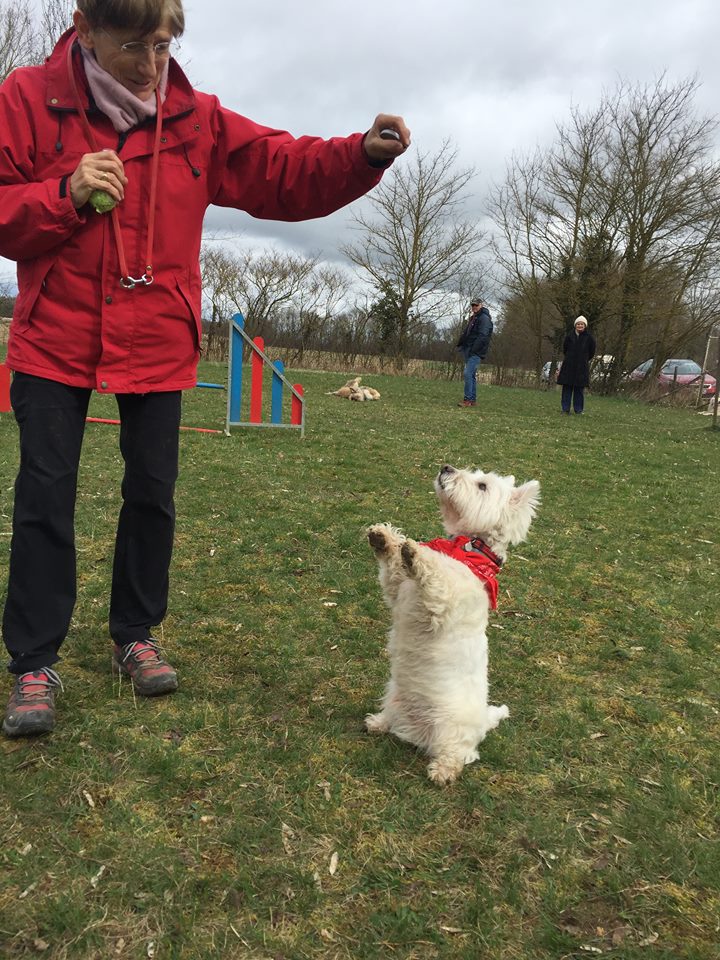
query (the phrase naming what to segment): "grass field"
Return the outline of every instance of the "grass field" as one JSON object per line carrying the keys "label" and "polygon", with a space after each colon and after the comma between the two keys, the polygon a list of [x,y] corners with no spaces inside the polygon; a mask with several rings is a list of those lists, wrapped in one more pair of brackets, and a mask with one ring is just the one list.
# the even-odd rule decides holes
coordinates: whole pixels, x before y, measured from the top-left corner
{"label": "grass field", "polygon": [[[310,372],[299,376],[307,394],[307,431],[242,430],[226,436],[182,433],[176,550],[163,644],[182,678],[175,697],[142,703],[111,678],[106,605],[121,467],[114,426],[87,425],[77,514],[79,599],[60,670],[65,686],[56,733],[34,742],[0,741],[0,952],[3,957],[299,960],[303,958],[556,960],[602,955],[625,960],[711,960],[720,956],[720,555],[720,432],[692,413],[590,396],[585,417],[560,417],[558,393],[482,386],[477,409],[457,409],[458,384],[367,375],[383,400],[361,405],[325,395],[345,377]],[[491,695],[512,714],[481,746],[481,757],[451,789],[436,788],[425,777],[425,759],[405,744],[363,734],[362,718],[379,700],[388,673],[383,640],[388,623],[363,529],[374,521],[390,521],[420,539],[440,534],[431,480],[442,462],[491,468],[541,482],[543,501],[529,540],[512,553],[502,575],[499,608],[491,620]],[[7,570],[16,427],[8,414],[0,415],[0,581]],[[222,429],[225,403],[220,391],[197,390],[186,396],[184,423]],[[94,398],[92,415],[115,417],[112,399]],[[201,379],[219,381],[224,369],[205,364]]]}

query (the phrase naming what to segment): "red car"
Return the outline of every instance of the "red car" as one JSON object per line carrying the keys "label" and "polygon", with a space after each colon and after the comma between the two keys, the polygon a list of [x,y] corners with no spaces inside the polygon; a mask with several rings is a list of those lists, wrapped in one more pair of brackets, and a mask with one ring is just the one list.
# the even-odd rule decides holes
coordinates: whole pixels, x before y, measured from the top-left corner
{"label": "red car", "polygon": [[[669,359],[664,363],[657,376],[657,383],[665,392],[674,385],[698,389],[702,372],[701,368],[695,361],[688,359]],[[651,358],[635,368],[629,375],[629,381],[641,381],[645,379],[653,363]],[[706,372],[703,381],[702,397],[707,399],[715,396],[717,386],[715,378]]]}

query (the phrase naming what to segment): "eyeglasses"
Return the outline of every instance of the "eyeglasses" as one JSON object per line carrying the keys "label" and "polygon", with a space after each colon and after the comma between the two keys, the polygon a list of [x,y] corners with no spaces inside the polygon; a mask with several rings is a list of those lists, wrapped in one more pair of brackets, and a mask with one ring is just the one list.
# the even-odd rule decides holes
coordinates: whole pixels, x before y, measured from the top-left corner
{"label": "eyeglasses", "polygon": [[174,47],[174,40],[164,41],[153,44],[149,44],[142,41],[133,41],[121,43],[117,40],[108,32],[102,28],[98,30],[109,38],[121,52],[129,56],[139,60],[145,59],[151,50],[155,58],[160,59],[164,59],[169,57]]}

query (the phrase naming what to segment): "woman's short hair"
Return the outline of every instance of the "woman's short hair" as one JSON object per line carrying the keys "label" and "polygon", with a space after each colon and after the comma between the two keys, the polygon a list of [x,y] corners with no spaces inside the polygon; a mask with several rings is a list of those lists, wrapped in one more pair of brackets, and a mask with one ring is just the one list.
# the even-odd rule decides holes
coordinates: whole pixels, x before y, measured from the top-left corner
{"label": "woman's short hair", "polygon": [[84,15],[92,29],[111,27],[126,30],[136,29],[140,35],[151,34],[166,21],[173,36],[178,38],[184,31],[185,24],[182,0],[76,0],[77,9]]}

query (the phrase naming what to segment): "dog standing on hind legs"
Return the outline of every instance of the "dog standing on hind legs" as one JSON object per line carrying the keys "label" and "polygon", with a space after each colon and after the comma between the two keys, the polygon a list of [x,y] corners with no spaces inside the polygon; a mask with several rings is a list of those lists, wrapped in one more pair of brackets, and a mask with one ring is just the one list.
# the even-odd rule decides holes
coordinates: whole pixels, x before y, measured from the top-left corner
{"label": "dog standing on hind legs", "polygon": [[497,577],[509,547],[525,540],[539,502],[539,483],[534,480],[516,487],[514,477],[473,470],[460,470],[445,464],[438,473],[434,484],[447,537],[419,544],[389,524],[376,524],[367,529],[368,540],[376,555],[384,598],[393,615],[388,644],[391,672],[380,712],[366,716],[365,725],[370,733],[389,733],[422,749],[430,758],[427,775],[437,784],[453,783],[465,765],[479,758],[477,746],[509,714],[508,707],[488,704],[488,648],[486,632],[490,607],[496,608]]}

